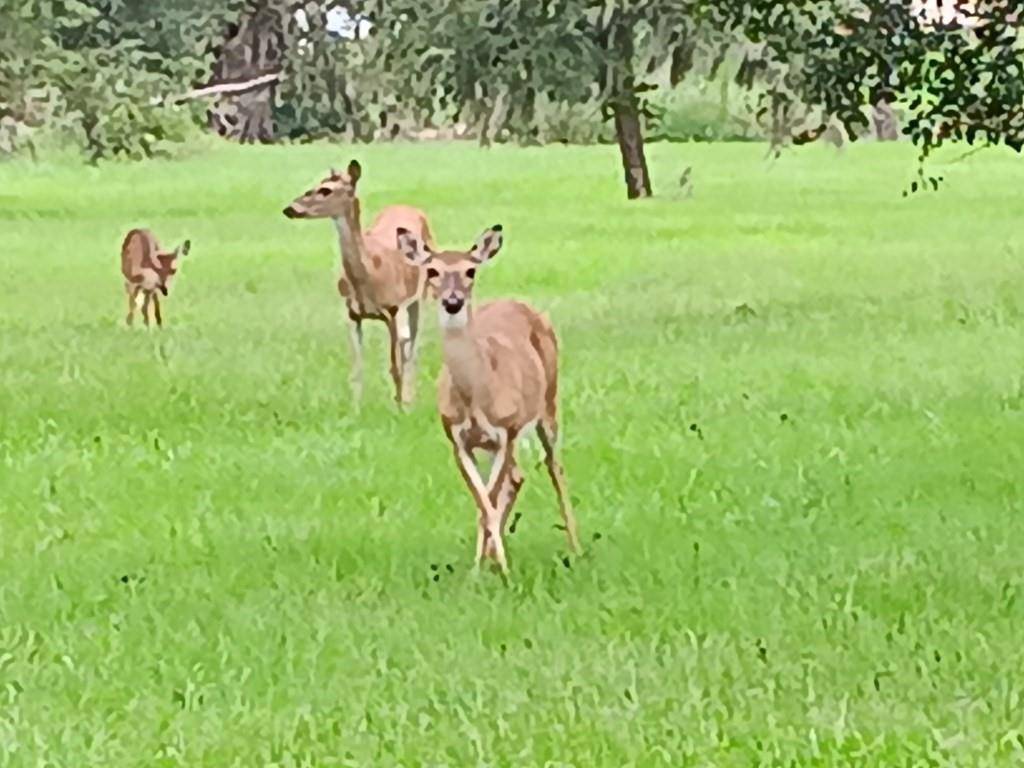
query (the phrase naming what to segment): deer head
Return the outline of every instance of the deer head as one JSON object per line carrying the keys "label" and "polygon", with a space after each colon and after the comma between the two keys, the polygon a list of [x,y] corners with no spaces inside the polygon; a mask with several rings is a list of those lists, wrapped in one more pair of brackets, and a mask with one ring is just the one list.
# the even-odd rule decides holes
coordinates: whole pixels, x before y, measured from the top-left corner
{"label": "deer head", "polygon": [[349,209],[355,199],[357,183],[361,175],[361,165],[353,159],[344,173],[331,169],[330,174],[326,177],[314,188],[307,191],[295,199],[283,212],[286,217],[310,219],[340,217]]}
{"label": "deer head", "polygon": [[171,281],[179,269],[179,258],[187,255],[190,250],[190,240],[186,240],[172,251],[161,251],[156,254],[156,268],[160,281],[157,287],[164,296],[168,295]]}
{"label": "deer head", "polygon": [[439,300],[442,310],[442,321],[447,326],[465,325],[468,320],[477,268],[494,258],[502,247],[503,242],[502,225],[496,224],[483,232],[473,246],[467,251],[433,251],[404,228],[397,229],[397,248],[411,262],[425,268],[427,283],[434,298]]}

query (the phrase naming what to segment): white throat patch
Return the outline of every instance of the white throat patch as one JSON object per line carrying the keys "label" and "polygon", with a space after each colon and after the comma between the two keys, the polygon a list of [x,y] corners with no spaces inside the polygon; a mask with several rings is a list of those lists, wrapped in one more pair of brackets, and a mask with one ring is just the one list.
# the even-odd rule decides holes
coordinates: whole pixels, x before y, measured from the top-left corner
{"label": "white throat patch", "polygon": [[351,231],[344,216],[339,216],[333,218],[339,236],[346,238],[351,237]]}
{"label": "white throat patch", "polygon": [[468,325],[469,319],[468,305],[464,304],[457,314],[450,314],[439,304],[439,312],[440,324],[443,329],[459,329],[464,328]]}

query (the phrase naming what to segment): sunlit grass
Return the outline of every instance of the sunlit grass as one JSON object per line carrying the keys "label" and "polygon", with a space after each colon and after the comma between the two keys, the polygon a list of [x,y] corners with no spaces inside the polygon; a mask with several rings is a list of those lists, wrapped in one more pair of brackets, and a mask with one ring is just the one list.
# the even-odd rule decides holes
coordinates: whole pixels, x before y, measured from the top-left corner
{"label": "sunlit grass", "polygon": [[[948,183],[938,194],[901,198],[914,166],[912,149],[871,144],[839,154],[813,147],[765,164],[763,145],[660,145],[650,149],[658,199],[626,203],[614,148],[319,147],[225,148],[181,161],[104,167],[0,165],[0,766],[775,765],[1013,765],[1021,761],[1024,370],[1021,163],[1012,155],[983,153],[941,169]],[[393,201],[423,206],[442,245],[467,248],[486,225],[504,224],[505,249],[477,280],[480,297],[521,296],[551,315],[562,341],[563,455],[587,553],[567,569],[554,496],[543,471],[530,466],[518,530],[508,541],[514,580],[468,577],[475,537],[473,504],[454,467],[432,401],[440,354],[432,307],[427,309],[416,408],[402,417],[391,405],[383,327],[370,326],[364,410],[350,407],[336,239],[329,223],[287,221],[280,209],[324,172],[359,157],[364,216]],[[127,228],[147,225],[168,243],[191,237],[194,251],[164,307],[165,330],[125,329],[117,247]],[[675,178],[692,164],[695,197],[676,194]]]}

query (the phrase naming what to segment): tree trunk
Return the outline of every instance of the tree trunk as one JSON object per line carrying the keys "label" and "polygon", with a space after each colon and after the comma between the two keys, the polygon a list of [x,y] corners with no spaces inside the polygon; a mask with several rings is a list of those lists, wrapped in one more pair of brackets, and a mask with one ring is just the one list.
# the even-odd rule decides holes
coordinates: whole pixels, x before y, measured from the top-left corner
{"label": "tree trunk", "polygon": [[883,84],[890,82],[893,77],[893,71],[889,61],[884,61],[882,71],[882,84],[871,91],[872,117],[875,138],[879,141],[894,141],[899,139],[900,135],[899,121],[892,105],[895,99],[895,95],[891,89]]}
{"label": "tree trunk", "polygon": [[634,69],[634,31],[630,18],[620,9],[616,7],[603,34],[606,38],[607,55],[604,82],[611,97],[608,102],[614,117],[615,130],[620,150],[628,200],[652,196],[652,188],[644,151],[642,126],[640,118],[640,101],[637,93]]}
{"label": "tree trunk", "polygon": [[876,139],[880,141],[894,141],[899,139],[900,131],[897,117],[888,99],[880,98],[873,107],[873,120]]}
{"label": "tree trunk", "polygon": [[645,156],[642,130],[636,96],[634,94],[613,105],[615,128],[620,150],[628,200],[652,196],[651,181]]}
{"label": "tree trunk", "polygon": [[[237,24],[231,26],[214,64],[212,80],[214,84],[249,80],[281,70],[283,55],[283,30],[281,14],[267,3],[255,5]],[[209,126],[221,135],[242,142],[271,142],[274,138],[273,104],[277,83],[272,82],[265,86],[237,94],[226,93],[218,97],[208,112]]]}

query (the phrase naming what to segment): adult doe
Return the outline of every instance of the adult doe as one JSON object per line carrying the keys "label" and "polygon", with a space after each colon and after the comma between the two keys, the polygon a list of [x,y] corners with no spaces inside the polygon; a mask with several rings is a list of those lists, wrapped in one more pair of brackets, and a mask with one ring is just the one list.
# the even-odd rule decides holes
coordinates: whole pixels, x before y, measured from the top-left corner
{"label": "adult doe", "polygon": [[190,249],[190,241],[186,240],[172,251],[162,250],[152,232],[147,229],[131,229],[123,240],[121,251],[121,267],[128,304],[127,325],[132,325],[134,313],[139,296],[143,296],[142,313],[146,327],[150,324],[149,311],[151,304],[157,326],[162,326],[162,319],[159,295],[168,296],[171,282],[178,270],[180,258],[188,254]]}
{"label": "adult doe", "polygon": [[[471,300],[477,268],[496,256],[502,244],[502,227],[497,224],[485,231],[469,251],[436,251],[407,229],[398,230],[398,247],[410,262],[425,267],[427,282],[439,304],[444,362],[438,385],[438,403],[443,428],[453,448],[456,462],[479,510],[476,568],[484,557],[493,557],[503,572],[508,572],[503,537],[505,523],[525,481],[514,455],[518,438],[534,427],[544,449],[546,466],[556,493],[570,549],[579,552],[577,528],[566,488],[565,475],[555,453],[558,436],[557,396],[558,380],[558,340],[549,320],[524,302],[497,299],[475,310]],[[489,479],[484,483],[473,452],[482,450],[493,458]]]}
{"label": "adult doe", "polygon": [[347,308],[352,359],[350,379],[353,396],[357,403],[361,400],[363,379],[363,320],[377,320],[386,323],[390,337],[390,371],[399,408],[412,402],[414,396],[416,343],[419,329],[420,300],[424,289],[422,269],[402,257],[395,245],[396,232],[401,228],[411,231],[423,242],[433,242],[426,214],[419,209],[401,204],[381,208],[368,231],[362,231],[360,202],[356,194],[356,186],[361,177],[361,165],[353,159],[344,174],[334,170],[314,188],[297,197],[283,212],[288,218],[299,219],[331,218],[337,227],[343,270],[336,286]]}

